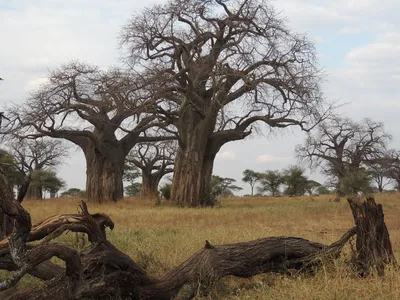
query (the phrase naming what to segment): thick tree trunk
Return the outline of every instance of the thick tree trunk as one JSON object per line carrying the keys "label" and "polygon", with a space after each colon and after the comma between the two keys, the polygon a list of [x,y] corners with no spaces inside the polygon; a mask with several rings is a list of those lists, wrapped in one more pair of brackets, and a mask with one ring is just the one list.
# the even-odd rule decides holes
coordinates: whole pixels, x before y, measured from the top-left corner
{"label": "thick tree trunk", "polygon": [[158,187],[160,179],[159,179],[157,175],[155,176],[151,174],[146,174],[146,172],[142,172],[142,182],[141,186],[140,197],[144,199],[156,199],[158,195]]}
{"label": "thick tree trunk", "polygon": [[[205,157],[207,144],[210,136],[214,128],[214,123],[212,119],[202,119],[196,112],[188,112],[186,118],[182,118],[179,130],[180,137],[183,142],[180,146],[176,155],[173,180],[171,191],[171,198],[174,203],[180,206],[186,206],[195,207],[208,205],[207,194],[207,180],[211,181],[211,176],[210,172],[207,168]],[[210,178],[208,180],[208,174]]]}
{"label": "thick tree trunk", "polygon": [[42,188],[37,182],[31,181],[28,188],[26,196],[27,199],[35,200],[39,200],[43,199],[43,195]]}
{"label": "thick tree trunk", "polygon": [[178,150],[174,172],[173,183],[171,193],[171,198],[177,205],[182,206],[198,207],[199,206],[211,206],[216,203],[210,194],[211,190],[210,185],[214,161],[214,156],[207,155],[205,150],[203,150],[204,146],[194,149]]}
{"label": "thick tree trunk", "polygon": [[122,178],[123,174],[123,168],[125,156],[117,151],[111,157],[106,157],[97,150],[92,148],[90,151],[85,151],[85,153],[87,164],[87,171],[86,194],[88,202],[97,203],[115,202],[122,198],[123,198],[123,182]]}
{"label": "thick tree trunk", "polygon": [[199,149],[179,149],[176,157],[175,168],[172,187],[171,190],[171,200],[176,204],[180,206],[189,206],[193,207],[200,206],[202,201],[201,200],[204,196],[204,191],[202,190],[203,168],[204,153]]}
{"label": "thick tree trunk", "polygon": [[376,204],[375,200],[371,197],[367,197],[366,201],[361,202],[360,199],[354,198],[349,198],[348,201],[350,205],[355,222],[357,231],[356,248],[357,254],[356,252],[355,262],[359,270],[361,276],[367,276],[371,269],[376,270],[380,276],[384,275],[384,268],[386,264],[393,263],[395,260],[389,235],[384,219],[383,209],[381,204]]}

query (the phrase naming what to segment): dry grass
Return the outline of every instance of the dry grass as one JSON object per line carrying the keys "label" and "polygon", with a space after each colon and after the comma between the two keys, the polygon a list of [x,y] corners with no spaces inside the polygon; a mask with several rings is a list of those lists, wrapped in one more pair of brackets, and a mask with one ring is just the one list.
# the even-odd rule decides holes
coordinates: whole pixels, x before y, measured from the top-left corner
{"label": "dry grass", "polygon": [[[215,244],[232,243],[264,237],[285,235],[298,236],[324,243],[332,243],[354,224],[347,201],[331,202],[328,197],[282,198],[241,198],[221,199],[221,207],[202,209],[173,208],[167,205],[155,206],[153,202],[131,199],[125,199],[117,204],[103,205],[88,205],[91,212],[104,212],[110,215],[116,225],[115,229],[108,234],[109,239],[121,250],[128,254],[141,266],[147,269],[150,273],[158,275],[180,263],[204,245],[206,239]],[[268,274],[257,276],[251,279],[228,278],[223,280],[208,298],[213,299],[400,299],[400,276],[396,270],[388,270],[384,279],[373,277],[366,279],[359,279],[352,276],[343,259],[333,265],[323,267],[315,277],[301,278],[291,278]],[[60,200],[27,201],[23,204],[31,214],[34,223],[51,215],[61,213],[77,213],[78,200]],[[383,204],[386,219],[396,257],[400,257],[400,216],[399,194],[377,195],[377,201]],[[69,242],[75,243],[75,235],[71,234],[61,238]],[[32,280],[26,279],[21,285],[33,285]]]}

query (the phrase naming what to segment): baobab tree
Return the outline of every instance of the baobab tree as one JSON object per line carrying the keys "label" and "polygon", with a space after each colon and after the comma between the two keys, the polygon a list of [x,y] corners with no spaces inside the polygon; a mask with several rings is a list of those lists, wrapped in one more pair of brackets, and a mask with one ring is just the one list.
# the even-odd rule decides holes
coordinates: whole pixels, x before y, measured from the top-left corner
{"label": "baobab tree", "polygon": [[150,101],[145,94],[141,92],[134,74],[115,69],[107,71],[102,71],[95,67],[76,62],[68,64],[53,72],[47,83],[42,86],[22,105],[10,109],[8,113],[11,120],[8,124],[8,130],[22,136],[36,137],[47,136],[55,138],[68,140],[81,148],[85,155],[87,166],[87,176],[86,187],[88,202],[101,202],[116,201],[123,197],[123,184],[122,179],[124,162],[126,156],[137,142],[158,140],[156,137],[142,136],[143,132],[155,126],[161,125],[154,115],[148,113],[154,103]]}
{"label": "baobab tree", "polygon": [[177,153],[171,197],[178,205],[191,206],[210,205],[209,199],[210,183],[215,156],[225,143],[246,138],[258,124],[264,124],[266,130],[291,126],[298,126],[307,131],[324,117],[325,107],[319,84],[321,79],[313,44],[303,35],[292,32],[286,25],[284,20],[273,8],[269,1],[245,0],[228,2],[220,0],[208,1],[190,1],[171,0],[162,5],[155,5],[132,17],[123,29],[122,43],[128,51],[130,64],[141,70],[141,80],[147,85],[146,90],[156,99],[163,99],[162,105],[158,105],[158,112],[165,115],[165,119],[176,126],[179,138],[179,148]]}
{"label": "baobab tree", "polygon": [[296,148],[296,153],[301,160],[308,162],[312,170],[320,166],[323,172],[333,178],[339,195],[341,196],[344,182],[350,183],[353,177],[360,181],[360,178],[369,178],[360,173],[365,172],[366,165],[378,161],[385,156],[387,144],[390,140],[392,136],[385,132],[383,124],[369,119],[365,119],[358,123],[346,118],[334,117],[319,124],[314,132],[309,132],[304,145],[298,145]]}
{"label": "baobab tree", "polygon": [[162,142],[150,143],[141,143],[134,147],[128,155],[125,162],[135,166],[141,170],[142,180],[140,196],[145,199],[153,199],[157,197],[158,193],[158,186],[160,181],[165,175],[173,172],[173,166],[175,161],[176,145],[175,141],[160,141]]}

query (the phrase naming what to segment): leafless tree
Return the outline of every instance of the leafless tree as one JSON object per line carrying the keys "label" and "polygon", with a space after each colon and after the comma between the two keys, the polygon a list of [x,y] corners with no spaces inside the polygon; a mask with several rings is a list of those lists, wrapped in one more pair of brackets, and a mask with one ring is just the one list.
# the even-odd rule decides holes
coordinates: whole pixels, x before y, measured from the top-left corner
{"label": "leafless tree", "polygon": [[153,199],[157,197],[158,193],[158,186],[160,181],[165,175],[173,172],[173,166],[175,161],[175,157],[177,145],[174,141],[161,141],[163,142],[149,143],[141,143],[134,147],[126,158],[126,162],[135,166],[141,170],[142,176],[141,192],[140,194],[143,199]]}
{"label": "leafless tree", "polygon": [[69,155],[68,150],[68,146],[60,140],[57,140],[44,137],[45,138],[31,139],[23,139],[13,138],[8,141],[9,149],[15,160],[15,166],[22,175],[30,181],[29,187],[27,191],[26,197],[32,199],[42,199],[42,187],[30,179],[35,171],[39,171],[45,169],[53,169],[63,163],[63,160]]}
{"label": "leafless tree", "polygon": [[276,13],[269,1],[256,0],[222,1],[170,0],[166,4],[153,6],[133,16],[122,32],[122,43],[128,50],[128,60],[134,68],[143,70],[141,79],[148,82],[148,89],[155,98],[162,98],[166,100],[158,108],[160,113],[164,113],[166,119],[176,125],[179,135],[179,147],[175,167],[172,198],[177,204],[190,206],[209,205],[206,192],[209,188],[215,155],[225,143],[243,139],[251,134],[255,124],[263,124],[270,130],[294,125],[308,130],[324,116],[324,102],[320,89],[321,73],[317,65],[314,46],[304,35],[291,32],[287,26],[283,17]]}
{"label": "leafless tree", "polygon": [[335,117],[320,123],[314,132],[309,132],[304,145],[297,145],[296,152],[300,159],[309,163],[312,170],[320,166],[324,173],[336,180],[336,188],[340,187],[341,182],[345,177],[355,173],[366,167],[366,164],[376,162],[385,155],[387,144],[392,137],[384,131],[383,124],[366,119],[358,123],[347,118]]}
{"label": "leafless tree", "polygon": [[146,95],[142,93],[134,75],[117,69],[102,71],[95,67],[76,62],[64,66],[52,73],[48,81],[23,104],[9,110],[8,115],[11,120],[6,129],[22,136],[37,137],[46,136],[68,140],[81,148],[85,155],[87,164],[87,177],[86,188],[88,201],[99,202],[115,201],[123,197],[123,189],[122,176],[125,157],[137,142],[159,140],[155,136],[141,136],[147,129],[162,125],[153,114],[148,113],[156,102],[151,102]]}

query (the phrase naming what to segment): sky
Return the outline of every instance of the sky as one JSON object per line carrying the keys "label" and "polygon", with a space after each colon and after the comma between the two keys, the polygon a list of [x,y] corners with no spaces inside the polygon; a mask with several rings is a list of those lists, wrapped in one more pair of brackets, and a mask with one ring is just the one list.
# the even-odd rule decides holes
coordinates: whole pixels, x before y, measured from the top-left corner
{"label": "sky", "polygon": [[[368,117],[376,121],[384,122],[386,130],[394,136],[390,147],[400,148],[400,21],[397,14],[400,10],[400,0],[271,0],[276,8],[287,20],[294,31],[304,33],[315,43],[320,65],[324,70],[323,92],[326,98],[344,104],[338,110],[339,114],[358,120]],[[4,79],[0,84],[0,107],[13,103],[22,103],[28,96],[30,91],[40,85],[52,70],[64,63],[77,59],[106,68],[119,63],[122,53],[118,46],[118,37],[122,27],[134,12],[141,10],[144,6],[164,1],[110,0],[72,0],[68,1],[50,0],[0,0],[0,77]],[[272,136],[253,136],[245,140],[226,144],[216,158],[214,174],[237,179],[238,185],[244,188],[241,194],[249,193],[250,187],[240,181],[244,168],[259,171],[282,169],[296,162],[294,148],[304,142],[304,134],[298,130],[290,129]],[[73,148],[70,156],[59,169],[59,174],[67,183],[69,187],[85,188],[86,173],[84,156],[79,149]],[[323,182],[323,177],[317,172],[309,171],[310,178]]]}

